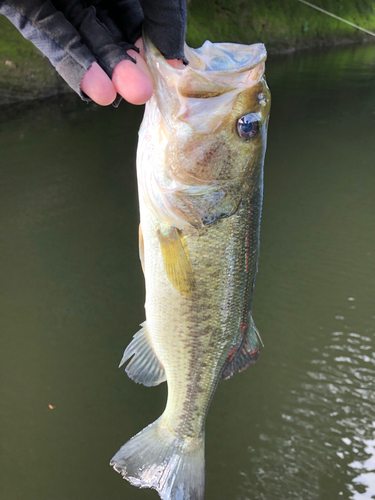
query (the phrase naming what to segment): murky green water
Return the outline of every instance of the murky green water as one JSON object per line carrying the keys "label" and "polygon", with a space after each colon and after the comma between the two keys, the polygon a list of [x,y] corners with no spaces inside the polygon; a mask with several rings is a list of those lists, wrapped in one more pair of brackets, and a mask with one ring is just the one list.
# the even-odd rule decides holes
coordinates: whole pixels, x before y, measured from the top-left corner
{"label": "murky green water", "polygon": [[[256,366],[219,385],[206,423],[207,500],[364,500],[375,498],[375,304],[375,47],[351,47],[313,54],[307,53],[268,62],[268,78],[273,97],[265,180],[265,196],[261,235],[261,259],[253,306],[254,317],[266,345]],[[144,285],[137,250],[138,214],[134,162],[138,127],[143,110],[124,104],[117,110],[87,106],[72,96],[42,103],[34,109],[0,109],[0,495],[1,500],[157,500],[156,492],[133,488],[108,466],[109,459],[126,440],[161,414],[166,398],[166,386],[151,389],[132,383],[117,366],[124,349],[143,320]]]}

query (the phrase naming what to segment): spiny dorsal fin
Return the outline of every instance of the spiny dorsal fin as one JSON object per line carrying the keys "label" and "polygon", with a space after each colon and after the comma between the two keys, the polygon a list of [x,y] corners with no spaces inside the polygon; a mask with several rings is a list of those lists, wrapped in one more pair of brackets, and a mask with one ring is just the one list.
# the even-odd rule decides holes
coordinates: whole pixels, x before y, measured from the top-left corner
{"label": "spiny dorsal fin", "polygon": [[129,358],[133,357],[127,366],[125,370],[129,377],[134,381],[142,384],[146,386],[155,386],[167,380],[164,369],[157,357],[152,347],[149,336],[147,331],[146,322],[144,322],[141,329],[134,335],[133,339],[126,349],[119,366],[120,368]]}
{"label": "spiny dorsal fin", "polygon": [[260,346],[263,345],[258,331],[250,313],[249,318],[248,327],[246,332],[239,344],[230,355],[227,360],[221,376],[223,379],[227,379],[233,376],[237,372],[241,372],[256,362],[260,354]]}
{"label": "spiny dorsal fin", "polygon": [[187,248],[180,236],[179,231],[174,227],[169,227],[166,231],[158,230],[157,234],[161,247],[164,264],[167,276],[174,288],[183,296],[188,296],[192,293],[195,283],[194,274]]}

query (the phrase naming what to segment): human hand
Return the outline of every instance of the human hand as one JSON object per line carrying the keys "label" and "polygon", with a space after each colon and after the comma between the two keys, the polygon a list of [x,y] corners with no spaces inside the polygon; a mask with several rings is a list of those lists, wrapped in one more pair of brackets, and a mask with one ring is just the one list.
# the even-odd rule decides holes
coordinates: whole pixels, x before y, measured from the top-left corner
{"label": "human hand", "polygon": [[186,27],[186,11],[185,0],[91,0],[87,1],[71,0],[0,0],[0,13],[5,14],[22,33],[27,38],[46,55],[59,73],[76,92],[85,100],[92,100],[102,105],[112,104],[117,94],[134,104],[143,104],[151,97],[153,90],[151,77],[144,59],[141,36],[142,23],[153,42],[165,57],[175,66],[185,61],[183,49]]}
{"label": "human hand", "polygon": [[141,52],[138,53],[131,49],[126,52],[136,61],[136,64],[130,60],[122,60],[115,66],[111,79],[105,72],[96,61],[85,74],[81,83],[81,90],[95,102],[100,105],[106,106],[112,103],[115,99],[117,94],[121,95],[124,99],[133,104],[143,104],[151,98],[153,91],[153,86],[151,76],[144,58],[142,38],[139,38],[135,44]]}
{"label": "human hand", "polygon": [[[92,99],[95,103],[105,106],[111,104],[115,99],[117,94],[121,95],[125,100],[132,104],[143,104],[151,98],[153,91],[153,87],[151,75],[145,61],[142,38],[140,38],[135,42],[135,46],[139,49],[139,54],[133,50],[129,50],[128,54],[136,60],[136,64],[128,60],[124,60],[116,65],[113,72],[112,79],[110,79],[101,67],[95,61],[83,78],[81,84],[81,90]],[[183,68],[183,62],[179,59],[167,60],[173,66],[177,68]]]}

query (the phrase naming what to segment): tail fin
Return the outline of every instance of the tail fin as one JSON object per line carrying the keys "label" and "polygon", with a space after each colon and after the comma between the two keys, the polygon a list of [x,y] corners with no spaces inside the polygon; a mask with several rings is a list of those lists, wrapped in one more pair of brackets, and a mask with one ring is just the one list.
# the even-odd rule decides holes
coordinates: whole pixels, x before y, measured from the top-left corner
{"label": "tail fin", "polygon": [[204,457],[204,438],[187,441],[177,438],[162,428],[158,419],[127,442],[116,454],[111,460],[110,465],[133,485],[142,488],[151,488],[157,490],[162,500],[204,500],[204,480],[205,476]]}

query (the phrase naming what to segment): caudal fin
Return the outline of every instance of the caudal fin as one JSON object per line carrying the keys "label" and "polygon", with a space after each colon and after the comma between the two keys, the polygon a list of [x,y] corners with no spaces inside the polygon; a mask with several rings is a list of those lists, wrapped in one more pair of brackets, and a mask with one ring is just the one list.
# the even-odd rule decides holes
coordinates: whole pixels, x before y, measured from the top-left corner
{"label": "caudal fin", "polygon": [[110,465],[133,485],[142,488],[151,488],[157,490],[162,500],[204,500],[204,438],[193,439],[188,442],[178,438],[163,429],[159,419],[144,429],[125,444],[111,460]]}

